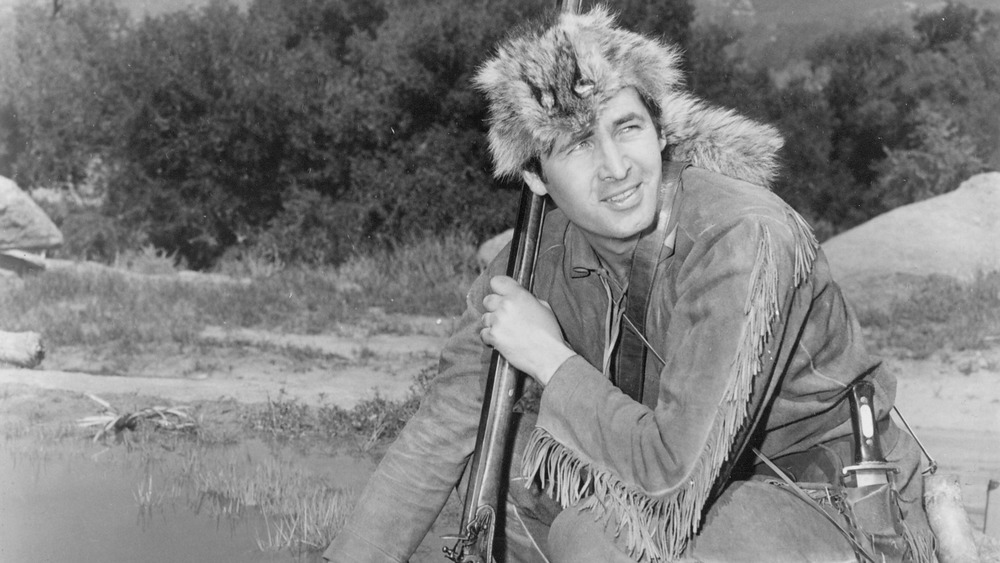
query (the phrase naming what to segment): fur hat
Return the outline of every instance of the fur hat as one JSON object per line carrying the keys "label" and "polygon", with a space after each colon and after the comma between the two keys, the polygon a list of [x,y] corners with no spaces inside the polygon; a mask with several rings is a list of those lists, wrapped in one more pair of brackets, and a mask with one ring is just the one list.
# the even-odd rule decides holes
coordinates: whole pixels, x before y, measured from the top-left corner
{"label": "fur hat", "polygon": [[489,105],[489,141],[497,178],[517,176],[531,158],[547,154],[562,135],[578,133],[593,124],[600,105],[623,88],[632,87],[649,103],[656,105],[671,160],[689,160],[694,165],[762,185],[770,185],[777,168],[776,154],[783,142],[773,128],[748,120],[731,111],[714,108],[682,91],[683,78],[679,68],[680,56],[678,48],[618,27],[613,16],[601,5],[584,14],[560,14],[554,24],[527,26],[514,32],[498,46],[496,54],[480,68],[474,80],[477,87],[486,94]]}

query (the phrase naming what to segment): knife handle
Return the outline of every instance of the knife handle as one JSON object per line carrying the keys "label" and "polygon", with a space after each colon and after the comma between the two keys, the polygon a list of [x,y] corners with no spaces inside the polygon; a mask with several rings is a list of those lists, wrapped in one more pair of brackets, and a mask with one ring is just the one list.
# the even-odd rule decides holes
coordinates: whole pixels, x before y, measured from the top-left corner
{"label": "knife handle", "polygon": [[855,464],[884,463],[885,459],[881,447],[876,424],[874,410],[874,385],[869,381],[860,381],[850,387],[849,398],[854,426],[855,448]]}

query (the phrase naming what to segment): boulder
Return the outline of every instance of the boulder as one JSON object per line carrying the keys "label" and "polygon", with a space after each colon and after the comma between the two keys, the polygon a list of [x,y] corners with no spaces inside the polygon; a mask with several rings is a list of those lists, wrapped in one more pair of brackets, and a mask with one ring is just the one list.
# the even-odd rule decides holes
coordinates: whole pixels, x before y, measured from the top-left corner
{"label": "boulder", "polygon": [[978,273],[1000,270],[1000,171],[976,175],[964,182],[954,191],[892,210],[826,241],[823,246],[835,280],[842,286],[850,299],[871,301],[871,295],[880,289],[894,287],[901,290],[927,276],[937,274],[964,280],[973,279]]}
{"label": "boulder", "polygon": [[480,245],[477,251],[476,258],[481,268],[486,268],[500,252],[512,239],[513,235],[513,229],[509,229],[489,239]]}
{"label": "boulder", "polygon": [[57,227],[40,207],[10,179],[0,176],[0,251],[13,249],[28,250],[42,250],[59,246],[63,243],[63,236]]}
{"label": "boulder", "polygon": [[45,353],[40,334],[36,332],[12,332],[0,331],[0,366],[7,364],[31,369],[41,363]]}

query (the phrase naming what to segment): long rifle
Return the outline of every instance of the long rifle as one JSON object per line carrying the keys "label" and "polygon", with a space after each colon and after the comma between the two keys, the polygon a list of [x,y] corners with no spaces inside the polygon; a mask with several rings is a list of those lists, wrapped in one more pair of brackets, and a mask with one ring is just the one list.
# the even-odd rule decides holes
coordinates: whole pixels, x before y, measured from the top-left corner
{"label": "long rifle", "polygon": [[[513,408],[519,398],[523,374],[511,366],[495,349],[492,354],[477,437],[459,535],[450,537],[457,541],[453,548],[444,548],[445,555],[454,563],[495,563],[494,548],[499,514],[505,510]],[[517,220],[509,254],[506,273],[526,289],[531,290],[535,264],[545,208],[545,199],[533,193],[526,185],[522,189]],[[558,9],[570,13],[578,13],[582,0],[557,0]]]}
{"label": "long rifle", "polygon": [[[493,552],[498,513],[504,510],[505,503],[513,408],[520,395],[523,374],[508,363],[502,355],[494,349],[488,374],[477,438],[463,511],[459,535],[445,538],[458,540],[453,548],[444,548],[445,555],[455,563],[494,563]],[[522,189],[519,211],[511,246],[506,273],[530,291],[546,201],[526,187]]]}

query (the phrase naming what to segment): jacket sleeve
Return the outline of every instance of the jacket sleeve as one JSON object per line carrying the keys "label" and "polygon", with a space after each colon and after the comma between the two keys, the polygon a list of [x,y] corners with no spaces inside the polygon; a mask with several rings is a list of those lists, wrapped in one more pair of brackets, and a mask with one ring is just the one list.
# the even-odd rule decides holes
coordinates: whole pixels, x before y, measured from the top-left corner
{"label": "jacket sleeve", "polygon": [[456,331],[442,351],[439,372],[421,403],[420,407],[385,455],[363,491],[353,513],[324,554],[325,559],[338,563],[405,562],[420,544],[457,484],[474,449],[483,396],[482,377],[488,367],[489,351],[481,342],[479,335],[482,300],[489,278],[484,274],[474,284],[467,298],[467,308]]}
{"label": "jacket sleeve", "polygon": [[804,241],[794,219],[777,219],[771,214],[756,215],[749,213],[697,236],[678,273],[669,324],[654,346],[664,354],[658,401],[653,411],[617,390],[601,372],[577,355],[560,366],[542,395],[538,424],[522,464],[529,475],[536,474],[562,504],[596,508],[618,519],[634,557],[676,558],[698,527],[704,505],[738,430],[747,420],[750,392],[776,375],[770,335],[784,333],[783,322],[800,279],[808,273],[802,265],[810,262],[811,235]]}

